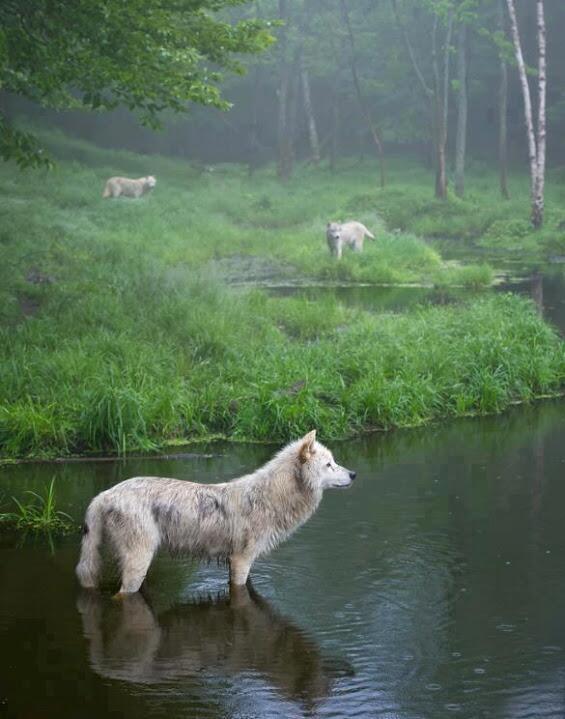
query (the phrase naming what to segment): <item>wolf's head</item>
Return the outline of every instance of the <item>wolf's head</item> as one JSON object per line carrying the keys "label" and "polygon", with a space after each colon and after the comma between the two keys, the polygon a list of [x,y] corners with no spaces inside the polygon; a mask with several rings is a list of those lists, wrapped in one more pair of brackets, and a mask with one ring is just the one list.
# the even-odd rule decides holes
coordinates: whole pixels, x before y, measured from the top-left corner
{"label": "wolf's head", "polygon": [[328,239],[336,241],[340,238],[341,228],[341,224],[336,222],[327,222],[326,233]]}
{"label": "wolf's head", "polygon": [[316,431],[313,430],[302,438],[298,444],[298,455],[303,479],[316,489],[343,488],[350,486],[356,476],[356,473],[337,464],[330,450],[316,440]]}
{"label": "wolf's head", "polygon": [[146,188],[151,189],[155,188],[156,182],[156,178],[153,176],[148,176],[144,178],[144,183]]}

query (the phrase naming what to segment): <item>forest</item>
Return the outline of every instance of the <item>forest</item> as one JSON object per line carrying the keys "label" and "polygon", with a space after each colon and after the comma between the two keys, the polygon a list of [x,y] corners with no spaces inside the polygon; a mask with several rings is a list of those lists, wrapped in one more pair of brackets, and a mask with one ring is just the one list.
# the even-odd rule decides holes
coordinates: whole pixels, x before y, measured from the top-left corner
{"label": "forest", "polygon": [[391,717],[398,719],[565,717],[564,449],[565,388],[565,2],[549,0],[0,0],[0,716],[19,718],[134,717],[220,719]]}

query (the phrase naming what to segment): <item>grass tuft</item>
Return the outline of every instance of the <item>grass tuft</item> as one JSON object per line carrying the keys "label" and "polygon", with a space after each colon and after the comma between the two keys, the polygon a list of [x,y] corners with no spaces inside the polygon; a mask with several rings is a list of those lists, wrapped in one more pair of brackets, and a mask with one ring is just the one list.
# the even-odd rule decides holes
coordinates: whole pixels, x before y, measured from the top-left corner
{"label": "grass tuft", "polygon": [[72,531],[74,527],[74,521],[68,514],[56,508],[56,500],[54,484],[53,478],[44,494],[39,494],[28,489],[25,494],[30,496],[27,501],[21,501],[12,496],[15,507],[14,511],[0,513],[0,526],[14,527],[19,530],[30,530],[35,532],[66,533]]}

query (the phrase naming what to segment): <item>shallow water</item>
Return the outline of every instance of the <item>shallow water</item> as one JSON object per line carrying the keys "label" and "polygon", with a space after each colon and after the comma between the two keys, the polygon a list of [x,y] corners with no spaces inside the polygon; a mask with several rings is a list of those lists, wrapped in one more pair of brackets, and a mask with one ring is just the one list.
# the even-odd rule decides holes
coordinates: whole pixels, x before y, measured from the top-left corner
{"label": "shallow water", "polygon": [[549,268],[545,273],[539,273],[514,281],[504,281],[491,290],[468,290],[460,288],[440,289],[425,287],[386,287],[366,285],[327,287],[328,286],[274,286],[267,289],[273,296],[301,296],[311,300],[335,300],[346,305],[359,307],[365,310],[380,312],[400,312],[418,305],[437,305],[457,303],[472,297],[479,297],[490,291],[518,293],[533,299],[546,319],[565,334],[565,272]]}
{"label": "shallow water", "polygon": [[[72,574],[78,551],[79,535],[50,542],[4,536],[0,541],[0,717],[246,717],[382,717],[404,719],[447,717],[565,717],[565,532],[563,526],[565,451],[565,406],[561,402],[522,408],[503,416],[367,437],[359,441],[333,444],[337,460],[358,470],[358,479],[350,490],[328,492],[315,516],[293,538],[253,568],[254,591],[227,597],[225,569],[160,557],[148,577],[146,596],[119,603],[112,602],[113,578],[99,595],[80,592]],[[158,474],[214,483],[253,469],[272,454],[274,447],[218,444],[197,449],[215,456],[91,463],[31,464],[0,468],[0,491],[21,496],[25,489],[41,490],[55,476],[60,507],[78,519],[92,496],[111,484],[137,474]]]}

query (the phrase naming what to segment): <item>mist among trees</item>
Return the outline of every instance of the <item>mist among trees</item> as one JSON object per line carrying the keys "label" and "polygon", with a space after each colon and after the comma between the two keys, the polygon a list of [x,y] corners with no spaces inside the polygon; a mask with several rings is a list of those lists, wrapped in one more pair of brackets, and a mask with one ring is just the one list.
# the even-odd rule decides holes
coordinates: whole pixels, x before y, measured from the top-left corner
{"label": "mist among trees", "polygon": [[[549,165],[559,165],[565,151],[561,138],[565,124],[564,75],[559,31],[565,21],[565,8],[562,3],[524,0],[262,0],[247,2],[128,3],[125,7],[109,0],[93,9],[90,3],[35,4],[5,3],[0,10],[2,24],[3,154],[38,159],[31,135],[17,132],[7,120],[25,113],[49,121],[106,146],[169,154],[207,163],[230,161],[245,162],[250,170],[275,161],[282,181],[292,178],[294,164],[327,162],[334,169],[338,158],[351,155],[377,164],[375,182],[385,185],[387,160],[403,154],[433,170],[435,197],[446,198],[449,187],[461,197],[465,192],[465,170],[469,163],[498,163],[501,196],[508,197],[507,168],[531,168],[532,222],[539,227],[543,214],[543,182],[547,133]],[[166,131],[157,134],[139,127],[138,119],[152,127],[163,121]],[[22,104],[22,96],[34,102]]]}

